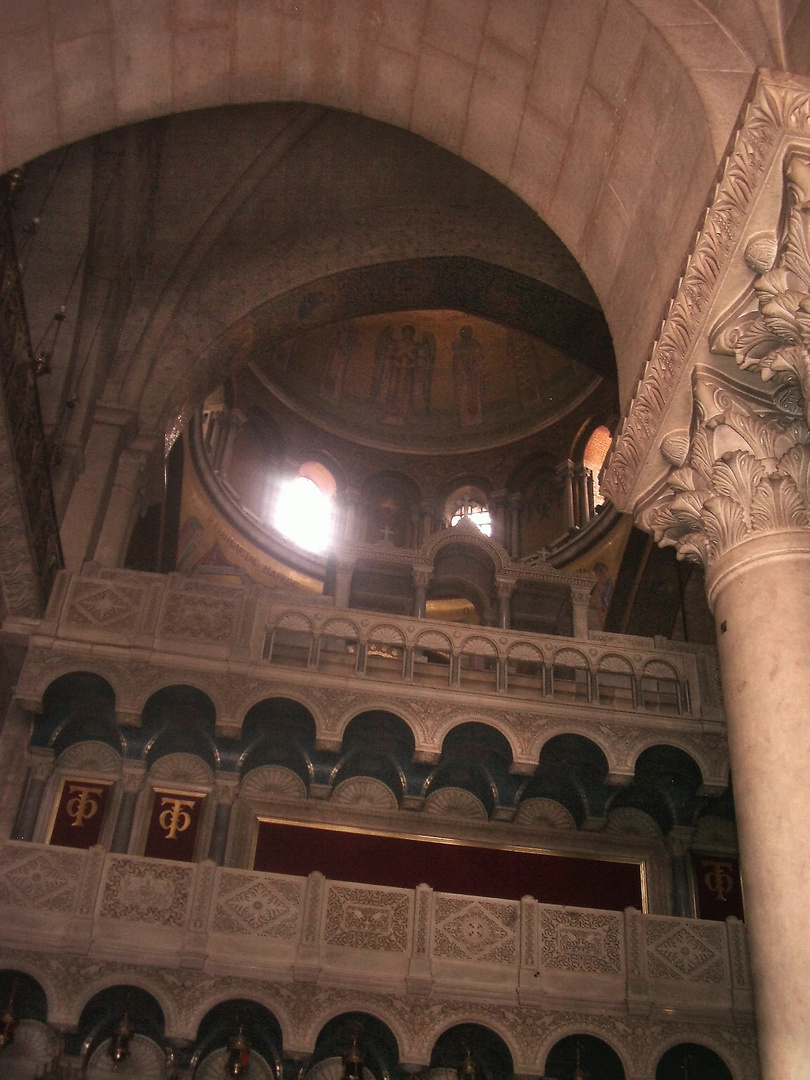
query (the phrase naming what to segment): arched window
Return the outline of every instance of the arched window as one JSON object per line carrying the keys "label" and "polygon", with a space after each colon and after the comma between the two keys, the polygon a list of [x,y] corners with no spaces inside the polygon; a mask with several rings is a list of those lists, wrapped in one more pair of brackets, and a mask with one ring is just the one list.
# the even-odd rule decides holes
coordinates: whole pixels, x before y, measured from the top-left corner
{"label": "arched window", "polygon": [[456,526],[463,518],[473,524],[486,536],[491,536],[491,520],[485,494],[478,488],[468,485],[459,488],[451,494],[446,503],[446,518],[451,526]]}
{"label": "arched window", "polygon": [[608,427],[603,425],[594,429],[589,437],[583,452],[583,465],[591,474],[593,485],[593,497],[594,507],[602,505],[605,499],[600,491],[599,476],[612,442],[612,436]]}
{"label": "arched window", "polygon": [[334,496],[336,492],[336,482],[327,468],[317,461],[308,461],[301,465],[296,476],[281,487],[276,504],[274,525],[282,535],[300,547],[315,553],[323,552],[328,546],[332,536]]}

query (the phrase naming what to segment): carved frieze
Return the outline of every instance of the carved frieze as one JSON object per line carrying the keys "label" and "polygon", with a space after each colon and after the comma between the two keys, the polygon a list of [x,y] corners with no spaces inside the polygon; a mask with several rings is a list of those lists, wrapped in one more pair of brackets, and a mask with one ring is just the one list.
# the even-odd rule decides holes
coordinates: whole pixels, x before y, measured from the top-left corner
{"label": "carved frieze", "polygon": [[402,953],[408,950],[411,911],[413,896],[411,892],[347,886],[330,883],[327,896],[324,939],[327,944],[347,948]]}
{"label": "carved frieze", "polygon": [[102,918],[178,927],[184,925],[191,891],[191,871],[189,867],[149,860],[125,859],[110,857],[99,913]]}
{"label": "carved frieze", "polygon": [[304,888],[300,881],[286,880],[274,875],[271,881],[267,875],[230,871],[221,871],[212,926],[213,931],[269,938],[293,939],[297,936]]}
{"label": "carved frieze", "polygon": [[683,980],[696,982],[721,983],[728,978],[724,958],[721,927],[714,923],[691,921],[687,926],[682,920],[650,918],[645,924],[645,931],[648,975],[652,978]]}
{"label": "carved frieze", "polygon": [[541,914],[542,954],[542,967],[571,971],[610,974],[619,974],[621,970],[621,919],[619,915],[605,912],[577,911],[564,908],[543,908]]}
{"label": "carved frieze", "polygon": [[5,845],[0,850],[0,904],[14,907],[67,913],[74,910],[84,862],[83,853],[60,850],[43,850],[40,846],[30,848]]}
{"label": "carved frieze", "polygon": [[517,963],[518,904],[508,901],[468,899],[441,895],[435,899],[435,930],[434,951],[436,956],[454,959],[473,960],[505,964]]}

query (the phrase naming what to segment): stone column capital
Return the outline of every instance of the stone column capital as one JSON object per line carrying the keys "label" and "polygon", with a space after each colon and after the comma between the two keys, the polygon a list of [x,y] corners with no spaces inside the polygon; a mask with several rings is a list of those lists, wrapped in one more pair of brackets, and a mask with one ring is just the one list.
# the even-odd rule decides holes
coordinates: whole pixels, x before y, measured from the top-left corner
{"label": "stone column capital", "polygon": [[807,529],[810,543],[810,429],[791,403],[741,382],[734,375],[696,364],[692,379],[693,411],[691,430],[670,433],[661,444],[661,454],[671,467],[662,488],[637,512],[638,525],[652,533],[659,544],[675,546],[680,557],[702,562],[708,572],[719,559],[746,541],[774,534]]}
{"label": "stone column capital", "polygon": [[432,577],[434,567],[430,564],[415,564],[411,565],[412,578],[415,586],[426,588]]}

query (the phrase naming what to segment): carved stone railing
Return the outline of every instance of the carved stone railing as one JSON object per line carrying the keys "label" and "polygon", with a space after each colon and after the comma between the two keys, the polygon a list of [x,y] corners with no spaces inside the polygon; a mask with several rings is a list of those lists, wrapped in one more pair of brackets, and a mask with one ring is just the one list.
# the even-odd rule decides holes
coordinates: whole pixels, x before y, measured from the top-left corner
{"label": "carved stone railing", "polygon": [[599,1003],[638,1014],[652,1009],[687,1010],[693,1015],[751,1014],[751,985],[744,925],[733,918],[723,923],[645,915],[631,908],[621,912],[544,905],[527,896],[519,902],[439,893],[424,885],[412,890],[330,881],[317,872],[304,878],[217,867],[211,862],[192,864],[109,854],[99,846],[86,852],[9,841],[0,847],[0,903],[6,948],[123,958],[129,964],[240,969],[271,980],[347,984],[396,993],[428,993],[433,985],[465,992],[474,984],[477,998],[518,1000],[525,1005],[545,999]]}
{"label": "carved stone railing", "polygon": [[[251,586],[214,583],[178,574],[162,575],[103,569],[88,563],[80,574],[60,573],[44,620],[24,626],[33,646],[49,637],[51,650],[58,642],[94,644],[148,652],[151,661],[179,665],[185,656],[205,659],[210,670],[226,670],[235,662],[251,664],[251,675],[275,679],[305,673],[308,685],[320,676],[327,681],[351,679],[354,685],[379,683],[428,691],[435,698],[469,692],[503,706],[505,698],[553,706],[558,712],[569,708],[668,716],[723,721],[714,651],[711,647],[592,632],[580,639],[478,627],[334,607],[330,599]],[[35,707],[51,671],[43,671],[34,658],[23,670],[17,696]]]}

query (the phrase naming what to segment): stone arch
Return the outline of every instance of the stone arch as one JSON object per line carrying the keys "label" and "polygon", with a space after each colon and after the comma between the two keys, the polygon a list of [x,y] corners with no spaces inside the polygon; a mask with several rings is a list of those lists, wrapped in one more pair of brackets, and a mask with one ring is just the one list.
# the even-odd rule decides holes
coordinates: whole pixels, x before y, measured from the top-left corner
{"label": "stone arch", "polygon": [[423,1043],[427,1048],[428,1061],[433,1048],[442,1035],[454,1028],[464,1025],[472,1025],[486,1029],[502,1040],[511,1055],[516,1074],[518,1070],[518,1063],[521,1059],[520,1048],[514,1032],[501,1022],[500,1016],[482,1007],[479,1012],[476,1007],[465,1004],[452,1018],[440,1023],[426,1033]]}
{"label": "stone arch", "polygon": [[422,726],[410,702],[403,700],[397,700],[394,709],[391,699],[382,695],[378,698],[374,697],[368,697],[360,704],[354,703],[342,713],[329,734],[331,743],[336,744],[336,749],[340,750],[346,730],[351,722],[360,715],[370,712],[384,712],[392,714],[402,721],[410,730],[418,750],[422,733]]}
{"label": "stone arch", "polygon": [[531,749],[532,755],[537,757],[538,764],[544,748],[553,740],[560,735],[570,734],[584,737],[601,751],[608,763],[609,775],[621,769],[622,762],[618,759],[610,740],[610,735],[605,731],[598,731],[585,724],[579,726],[574,722],[569,722],[565,724],[558,724],[539,734]]}
{"label": "stone arch", "polygon": [[78,672],[74,662],[68,659],[58,660],[53,666],[33,664],[33,671],[25,664],[15,691],[15,698],[24,707],[37,714],[42,713],[46,696],[52,687],[67,676],[86,674],[95,676],[107,683],[114,697],[117,706],[125,697],[122,676],[116,665],[104,663],[90,657],[82,658],[82,669]]}
{"label": "stone arch", "polygon": [[78,1025],[85,1008],[96,997],[106,991],[122,985],[133,986],[147,994],[153,999],[162,1011],[165,1034],[170,1037],[180,1032],[180,1014],[175,1004],[174,997],[159,980],[142,969],[135,970],[127,968],[126,972],[106,972],[72,989],[71,1001],[78,1003],[69,1013],[72,1023]]}
{"label": "stone arch", "polygon": [[466,527],[462,525],[436,533],[423,548],[422,552],[425,558],[435,565],[436,557],[445,546],[461,544],[479,549],[491,560],[495,573],[503,572],[508,569],[509,558],[503,547],[495,541],[483,535],[480,531],[473,527]]}
{"label": "stone arch", "polygon": [[571,1036],[582,1035],[590,1036],[604,1043],[616,1054],[620,1061],[626,1077],[632,1076],[633,1072],[627,1048],[622,1045],[612,1030],[606,1030],[594,1023],[590,1017],[584,1016],[577,1022],[568,1021],[553,1027],[542,1042],[537,1054],[537,1059],[545,1064],[551,1051],[560,1041]]}
{"label": "stone arch", "polygon": [[707,776],[712,775],[708,765],[702,757],[699,744],[694,744],[687,738],[679,737],[678,733],[669,733],[665,741],[664,741],[654,733],[643,733],[633,747],[632,760],[632,768],[635,775],[639,759],[646,751],[658,746],[670,748],[681,752],[691,759],[701,774],[701,783],[705,782]]}
{"label": "stone arch", "polygon": [[[240,997],[254,1002],[272,1014],[281,1028],[283,1045],[287,1046],[295,1030],[295,1023],[287,1007],[281,997],[275,998],[265,988],[263,984],[256,982],[242,982],[239,987]],[[235,998],[234,987],[230,986],[227,990],[217,988],[198,1003],[185,1019],[185,1037],[193,1040],[197,1036],[201,1023],[210,1012],[218,1006],[226,1003]]]}
{"label": "stone arch", "polygon": [[680,1045],[687,1044],[696,1044],[716,1054],[733,1076],[740,1079],[747,1075],[746,1063],[738,1054],[734,1053],[734,1048],[721,1042],[712,1031],[703,1029],[698,1032],[690,1032],[682,1031],[677,1034],[668,1033],[665,1039],[649,1047],[649,1058],[652,1069],[657,1070],[663,1056],[670,1050]]}
{"label": "stone arch", "polygon": [[392,1009],[387,1009],[383,1003],[377,1000],[367,1001],[362,993],[358,993],[350,1008],[346,1009],[346,1002],[330,1003],[315,1013],[310,1020],[305,1031],[299,1033],[301,1042],[314,1050],[321,1033],[328,1024],[344,1015],[362,1013],[369,1016],[388,1029],[396,1044],[399,1057],[401,1061],[403,1048],[408,1045],[408,1033],[402,1022],[402,1017]]}
{"label": "stone arch", "polygon": [[206,698],[210,706],[214,723],[212,727],[212,733],[216,719],[220,714],[216,702],[218,691],[212,680],[209,684],[204,673],[194,673],[194,683],[178,682],[177,673],[169,671],[164,673],[159,671],[156,677],[151,680],[148,685],[144,686],[135,702],[137,711],[142,719],[144,713],[154,698],[158,695],[170,689],[183,687],[196,692]]}
{"label": "stone arch", "polygon": [[521,749],[517,743],[517,736],[512,726],[502,721],[498,715],[488,716],[484,720],[474,712],[453,715],[437,726],[434,733],[434,745],[438,746],[440,755],[448,736],[459,727],[469,724],[478,724],[491,729],[499,735],[508,745],[513,762],[521,757]]}
{"label": "stone arch", "polygon": [[285,694],[282,698],[277,695],[268,696],[269,686],[251,687],[251,692],[240,701],[235,711],[235,715],[240,718],[239,723],[240,732],[244,732],[244,723],[252,709],[266,701],[281,700],[287,700],[299,705],[309,713],[313,720],[315,727],[316,735],[324,728],[325,720],[321,702],[315,699],[314,695],[308,694],[305,687],[295,687],[295,698]]}

